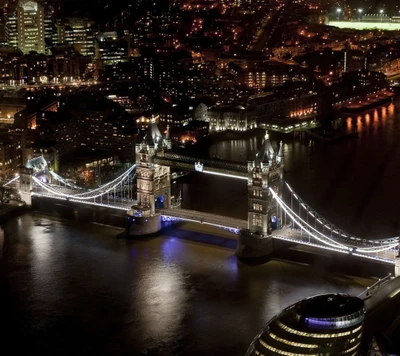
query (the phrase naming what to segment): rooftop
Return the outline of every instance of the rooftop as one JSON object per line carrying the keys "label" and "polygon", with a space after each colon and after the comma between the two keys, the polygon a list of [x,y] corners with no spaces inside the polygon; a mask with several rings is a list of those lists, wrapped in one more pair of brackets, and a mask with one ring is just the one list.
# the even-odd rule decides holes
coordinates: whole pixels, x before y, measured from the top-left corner
{"label": "rooftop", "polygon": [[321,318],[334,318],[349,315],[358,312],[364,308],[364,302],[359,298],[344,294],[327,294],[325,295],[319,295],[304,300],[298,303],[295,308],[297,314],[304,317]]}

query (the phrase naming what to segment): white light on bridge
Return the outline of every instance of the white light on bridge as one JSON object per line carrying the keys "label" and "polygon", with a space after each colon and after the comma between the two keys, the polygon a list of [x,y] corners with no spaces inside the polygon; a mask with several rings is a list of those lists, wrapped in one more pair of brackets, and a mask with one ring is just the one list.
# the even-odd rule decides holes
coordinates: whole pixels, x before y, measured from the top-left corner
{"label": "white light on bridge", "polygon": [[230,174],[224,173],[215,172],[206,170],[203,170],[203,173],[211,174],[220,176],[224,176],[224,177],[240,179],[244,180],[248,180],[248,178],[244,176]]}

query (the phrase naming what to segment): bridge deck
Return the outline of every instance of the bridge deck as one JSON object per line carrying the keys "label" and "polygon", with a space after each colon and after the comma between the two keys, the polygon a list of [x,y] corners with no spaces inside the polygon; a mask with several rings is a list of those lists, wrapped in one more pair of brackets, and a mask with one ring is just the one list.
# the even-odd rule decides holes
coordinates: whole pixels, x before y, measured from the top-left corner
{"label": "bridge deck", "polygon": [[240,229],[247,228],[247,221],[219,215],[202,212],[193,210],[179,209],[164,209],[157,211],[162,215],[166,217],[174,218],[183,220],[196,222],[227,228],[236,229]]}

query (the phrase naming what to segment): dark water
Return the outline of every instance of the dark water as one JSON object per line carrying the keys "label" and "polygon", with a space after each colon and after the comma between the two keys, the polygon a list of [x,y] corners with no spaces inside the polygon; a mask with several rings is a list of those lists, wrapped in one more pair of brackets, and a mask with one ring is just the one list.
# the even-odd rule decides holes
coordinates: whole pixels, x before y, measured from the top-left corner
{"label": "dark water", "polygon": [[[333,223],[344,230],[361,237],[380,238],[400,235],[400,219],[398,203],[400,199],[400,102],[396,101],[358,116],[350,117],[343,116],[342,120],[348,131],[352,132],[356,128],[359,134],[359,138],[346,140],[328,145],[307,140],[299,142],[286,141],[284,145],[285,180],[293,187],[308,204]],[[261,145],[262,138],[222,142],[210,148],[211,155],[216,153],[223,159],[242,161],[253,157],[255,149]],[[244,203],[243,210],[233,212],[240,217],[246,217],[246,207]],[[247,194],[244,183],[241,195]],[[236,181],[229,184],[238,184]]]}
{"label": "dark water", "polygon": [[193,242],[185,239],[198,234],[184,228],[167,232],[158,237],[136,241],[129,241],[115,238],[122,230],[98,225],[79,225],[69,222],[53,220],[51,227],[37,226],[38,215],[28,214],[6,224],[1,238],[2,336],[1,348],[4,354],[89,355],[243,355],[251,340],[272,316],[288,305],[302,298],[319,293],[342,292],[358,294],[372,281],[337,275],[297,264],[275,261],[259,266],[247,266],[237,262],[230,248]]}
{"label": "dark water", "polygon": [[[27,214],[6,224],[0,236],[1,258],[0,282],[3,329],[0,348],[3,354],[82,355],[243,355],[251,340],[272,316],[288,305],[302,298],[319,293],[346,292],[356,295],[370,284],[370,280],[352,278],[298,264],[276,261],[259,266],[248,266],[237,262],[233,254],[234,240],[230,240],[219,230],[207,232],[215,237],[192,231],[197,227],[186,227],[167,231],[156,237],[132,241],[116,238],[122,230],[93,224],[81,225],[64,221],[50,221],[51,226],[40,226],[34,222],[39,216]],[[285,142],[285,177],[304,199],[335,223],[355,234],[382,237],[396,235],[399,229],[397,204],[400,194],[397,189],[400,179],[400,119],[395,106],[390,104],[353,120],[344,118],[351,131],[353,124],[357,127],[361,137],[326,146],[310,142]],[[175,183],[174,191],[182,191],[185,205],[196,209],[246,218],[247,190],[245,181],[199,175],[186,178],[192,185]],[[232,160],[247,160],[262,141],[253,139],[224,142],[210,148],[210,153]],[[209,240],[212,244],[203,244],[200,240]]]}

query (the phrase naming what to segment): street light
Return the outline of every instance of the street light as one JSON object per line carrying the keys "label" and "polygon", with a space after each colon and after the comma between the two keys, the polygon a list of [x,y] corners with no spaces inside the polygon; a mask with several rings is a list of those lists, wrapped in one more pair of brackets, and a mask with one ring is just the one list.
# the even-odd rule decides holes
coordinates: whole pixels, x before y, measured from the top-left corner
{"label": "street light", "polygon": [[381,18],[381,23],[383,20],[383,14],[384,10],[382,9],[378,12],[380,12]]}
{"label": "street light", "polygon": [[361,21],[362,15],[362,11],[364,11],[360,8],[358,9],[359,17],[360,22]]}
{"label": "street light", "polygon": [[340,9],[342,8],[339,8],[336,10],[338,15],[338,21],[340,19],[340,15],[342,10]]}

